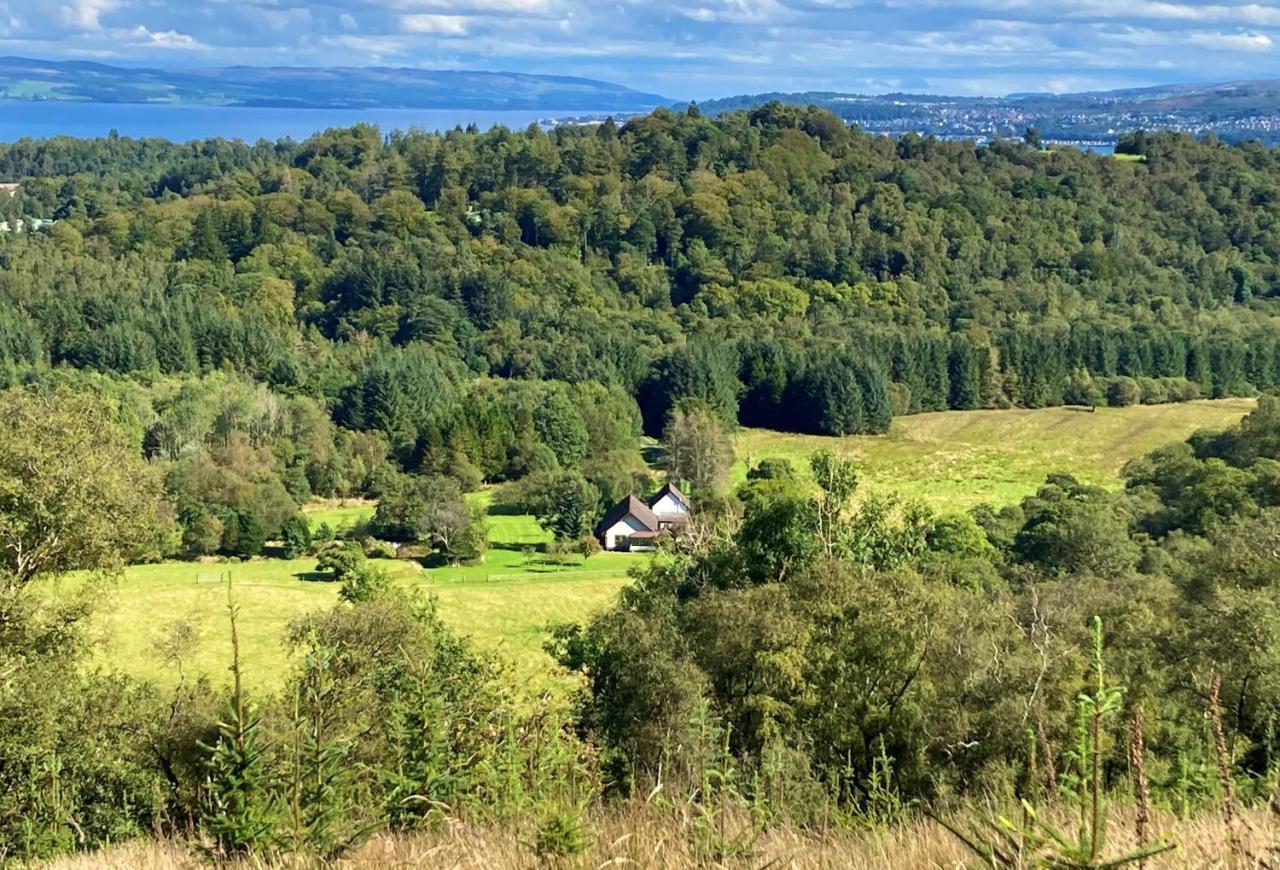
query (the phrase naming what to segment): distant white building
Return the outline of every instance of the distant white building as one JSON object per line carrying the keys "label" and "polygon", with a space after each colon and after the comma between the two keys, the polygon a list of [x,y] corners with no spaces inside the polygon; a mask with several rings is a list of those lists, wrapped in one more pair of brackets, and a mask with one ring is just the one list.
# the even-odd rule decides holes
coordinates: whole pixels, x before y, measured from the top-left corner
{"label": "distant white building", "polygon": [[21,185],[17,183],[0,183],[0,194],[6,194],[11,197],[15,196],[21,189]]}
{"label": "distant white building", "polygon": [[15,233],[21,233],[26,231],[37,232],[45,229],[58,222],[53,220],[38,218],[32,218],[28,221],[20,218],[13,222],[5,221],[0,221],[0,234]]}

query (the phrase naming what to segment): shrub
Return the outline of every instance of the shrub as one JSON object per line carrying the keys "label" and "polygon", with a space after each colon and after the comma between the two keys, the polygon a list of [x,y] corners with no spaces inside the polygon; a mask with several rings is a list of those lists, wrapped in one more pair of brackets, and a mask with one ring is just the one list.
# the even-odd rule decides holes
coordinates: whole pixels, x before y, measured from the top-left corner
{"label": "shrub", "polygon": [[580,814],[561,809],[557,809],[549,814],[538,830],[534,844],[535,850],[541,858],[569,858],[584,853],[589,845]]}
{"label": "shrub", "polygon": [[319,552],[316,570],[321,573],[331,572],[334,580],[341,581],[350,574],[364,568],[366,559],[363,547],[356,541],[332,541]]}
{"label": "shrub", "polygon": [[361,546],[366,557],[370,559],[396,559],[399,554],[396,544],[374,538],[367,537],[360,540]]}
{"label": "shrub", "polygon": [[911,412],[912,404],[912,392],[909,385],[894,381],[886,385],[890,403],[892,417],[908,416]]}
{"label": "shrub", "polygon": [[1169,399],[1168,392],[1163,383],[1153,378],[1142,377],[1137,379],[1137,383],[1141,397],[1141,404],[1146,405],[1157,405],[1167,403]]}
{"label": "shrub", "polygon": [[1166,394],[1170,402],[1186,402],[1201,399],[1201,390],[1198,384],[1185,378],[1162,378],[1160,382],[1166,390]]}
{"label": "shrub", "polygon": [[1085,369],[1076,369],[1069,378],[1064,393],[1064,403],[1068,405],[1077,405],[1095,407],[1103,403],[1103,394],[1098,384]]}
{"label": "shrub", "polygon": [[312,540],[309,522],[304,514],[297,514],[287,523],[283,532],[283,541],[285,556],[289,559],[296,559],[308,550]]}
{"label": "shrub", "polygon": [[762,460],[749,470],[747,474],[747,481],[766,480],[795,480],[797,476],[793,464],[787,458],[767,458]]}
{"label": "shrub", "polygon": [[1108,405],[1112,407],[1125,407],[1137,405],[1141,398],[1141,394],[1138,385],[1132,378],[1121,377],[1114,379],[1108,384],[1106,394]]}
{"label": "shrub", "polygon": [[339,590],[340,599],[352,604],[359,604],[373,601],[385,595],[392,587],[391,579],[386,572],[364,565],[344,575]]}

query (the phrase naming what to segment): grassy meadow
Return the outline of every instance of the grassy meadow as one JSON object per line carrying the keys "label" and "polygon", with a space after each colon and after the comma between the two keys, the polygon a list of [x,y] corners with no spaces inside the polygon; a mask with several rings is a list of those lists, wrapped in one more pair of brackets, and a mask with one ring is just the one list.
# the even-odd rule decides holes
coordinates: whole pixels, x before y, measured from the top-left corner
{"label": "grassy meadow", "polygon": [[[179,623],[189,624],[196,634],[183,666],[186,676],[205,675],[217,682],[227,681],[230,656],[226,578],[231,579],[239,614],[242,665],[250,684],[270,690],[282,684],[289,670],[289,653],[283,641],[289,623],[306,614],[327,609],[337,601],[337,585],[315,571],[315,558],[292,560],[268,559],[236,564],[177,563],[131,566],[120,579],[106,583],[96,625],[98,658],[106,666],[166,686],[178,680],[178,667],[165,661],[155,647]],[[548,538],[531,516],[490,516],[491,547],[482,565],[428,569],[413,561],[379,560],[372,562],[405,587],[422,591],[437,598],[441,616],[451,627],[512,664],[519,683],[537,691],[550,686],[551,659],[541,650],[550,624],[584,619],[613,601],[637,555],[604,553],[562,565],[550,563],[536,548]],[[372,512],[372,505],[344,507],[322,506],[310,514],[314,525],[326,520],[335,530],[338,511],[347,513],[347,527]],[[75,577],[44,585],[49,595],[84,582]],[[487,501],[487,492],[473,497]]]}
{"label": "grassy meadow", "polygon": [[1048,474],[1066,470],[1085,482],[1118,487],[1122,466],[1129,460],[1204,429],[1223,429],[1236,423],[1255,406],[1250,398],[1163,405],[1097,409],[1094,413],[1066,408],[930,413],[896,419],[888,436],[834,439],[745,429],[736,436],[734,480],[744,480],[748,464],[775,457],[789,459],[801,473],[808,473],[808,457],[819,448],[848,453],[860,461],[865,491],[893,492],[922,500],[939,511],[963,511],[983,502],[1007,504],[1033,494]]}
{"label": "grassy meadow", "polygon": [[[850,452],[862,462],[864,489],[920,498],[940,511],[965,510],[981,502],[1010,503],[1034,492],[1049,472],[1066,470],[1091,483],[1116,486],[1124,462],[1204,428],[1220,428],[1236,423],[1252,406],[1250,399],[1087,411],[1061,409],[930,413],[897,420],[889,436],[834,439],[745,430],[736,435],[735,480],[745,479],[747,463],[770,457],[786,457],[806,473],[809,454],[821,448]],[[244,669],[252,685],[268,689],[281,685],[287,674],[290,656],[282,641],[290,621],[336,602],[337,586],[314,573],[315,559],[224,564],[171,563],[131,567],[106,587],[96,626],[101,664],[167,686],[178,678],[177,667],[166,663],[154,646],[179,622],[191,625],[196,639],[183,665],[185,673],[226,681],[230,652],[225,578],[230,575],[239,609]],[[531,516],[489,516],[491,547],[482,565],[427,569],[411,561],[384,560],[375,563],[404,585],[436,596],[445,623],[510,662],[520,683],[537,692],[554,684],[551,661],[541,649],[550,624],[584,619],[610,604],[626,581],[628,570],[644,556],[604,553],[566,565],[553,565],[537,550],[549,538]],[[349,528],[373,514],[371,502],[317,503],[306,510],[314,528],[325,522],[335,530]],[[82,581],[72,578],[43,585],[51,593]],[[487,504],[491,494],[479,492],[471,497]]]}
{"label": "grassy meadow", "polygon": [[319,528],[322,524],[327,525],[336,532],[343,531],[369,519],[376,509],[376,503],[368,500],[359,499],[338,500],[318,500],[306,506],[304,510],[313,531]]}

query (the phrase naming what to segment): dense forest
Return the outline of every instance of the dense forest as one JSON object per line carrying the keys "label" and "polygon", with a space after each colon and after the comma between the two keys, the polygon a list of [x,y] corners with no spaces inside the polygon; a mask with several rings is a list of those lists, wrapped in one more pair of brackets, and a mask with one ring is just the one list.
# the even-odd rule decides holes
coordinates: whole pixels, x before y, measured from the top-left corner
{"label": "dense forest", "polygon": [[[452,475],[467,487],[585,463],[606,496],[617,496],[637,414],[645,432],[660,436],[673,409],[697,404],[724,422],[819,433],[885,432],[893,415],[940,409],[1170,401],[1254,393],[1280,384],[1280,331],[1274,324],[1280,165],[1273,151],[1162,134],[1128,137],[1137,162],[1002,142],[986,147],[909,137],[896,141],[852,131],[824,111],[773,105],[716,119],[662,110],[618,126],[383,134],[371,127],[334,130],[297,143],[31,140],[0,147],[0,176],[22,184],[17,196],[0,198],[0,217],[57,220],[41,233],[7,233],[0,241],[0,377],[9,382],[85,380],[93,373],[120,394],[151,455],[235,471],[233,441],[273,474],[275,490],[249,521],[270,533],[309,495],[379,494],[386,457],[403,471]],[[233,517],[210,517],[200,475],[177,469],[172,483],[194,555]]]}
{"label": "dense forest", "polygon": [[[47,218],[49,228],[0,235],[0,608],[0,858],[35,858],[144,835],[189,836],[214,858],[289,853],[334,858],[377,830],[417,831],[459,816],[480,824],[530,820],[536,852],[561,857],[582,851],[582,813],[603,803],[645,799],[701,808],[708,861],[736,848],[713,821],[729,805],[761,825],[874,826],[967,799],[1090,800],[1132,774],[1131,723],[1145,721],[1146,797],[1177,811],[1267,798],[1279,778],[1280,397],[1280,327],[1276,327],[1280,154],[1167,134],[1129,137],[1138,160],[862,134],[821,111],[773,105],[716,119],[661,110],[623,125],[391,135],[363,126],[280,143],[45,140],[0,147],[0,174],[22,188],[0,202],[0,219]],[[498,504],[541,516],[560,541],[582,540],[606,503],[645,486],[642,433],[689,445],[699,511],[692,528],[641,569],[615,609],[556,632],[550,651],[583,681],[570,706],[517,698],[496,664],[447,631],[431,603],[395,586],[349,542],[320,541],[320,567],[341,581],[341,605],[292,626],[296,668],[279,697],[253,697],[232,657],[233,690],[183,677],[172,692],[99,671],[92,663],[91,596],[51,594],[39,583],[71,569],[108,571],[130,561],[318,551],[299,508],[317,495],[377,498],[370,538],[418,545],[451,562],[479,558],[485,540],[465,492],[499,483]],[[1261,393],[1258,407],[1236,430],[1201,434],[1131,463],[1118,493],[1055,474],[1033,498],[953,516],[861,492],[855,463],[820,452],[807,470],[767,460],[730,488],[723,431],[744,424],[823,434],[884,433],[894,416],[929,410],[1150,403]],[[181,674],[186,637],[156,646]]]}

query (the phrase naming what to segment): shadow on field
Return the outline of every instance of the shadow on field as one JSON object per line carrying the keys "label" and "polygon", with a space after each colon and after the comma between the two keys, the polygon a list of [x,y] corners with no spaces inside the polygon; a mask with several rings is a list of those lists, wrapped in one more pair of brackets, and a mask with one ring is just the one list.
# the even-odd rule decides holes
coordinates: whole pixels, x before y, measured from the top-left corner
{"label": "shadow on field", "polygon": [[529,544],[506,542],[498,542],[494,541],[489,544],[490,549],[513,552],[522,552],[527,548],[537,553],[544,553],[546,549],[545,543],[527,543]]}

